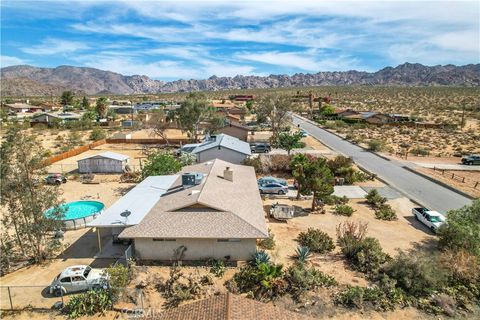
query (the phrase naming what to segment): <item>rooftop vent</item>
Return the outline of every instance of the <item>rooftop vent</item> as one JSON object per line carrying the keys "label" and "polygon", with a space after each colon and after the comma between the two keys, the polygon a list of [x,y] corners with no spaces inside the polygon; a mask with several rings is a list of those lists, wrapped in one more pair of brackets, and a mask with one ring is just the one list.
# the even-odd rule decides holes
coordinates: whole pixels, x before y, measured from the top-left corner
{"label": "rooftop vent", "polygon": [[197,185],[198,185],[202,182],[203,176],[203,174],[201,173],[185,173],[183,174],[182,175],[182,185],[184,188],[191,187]]}
{"label": "rooftop vent", "polygon": [[231,167],[226,167],[226,169],[224,171],[224,179],[229,181],[233,182],[233,171],[229,168]]}

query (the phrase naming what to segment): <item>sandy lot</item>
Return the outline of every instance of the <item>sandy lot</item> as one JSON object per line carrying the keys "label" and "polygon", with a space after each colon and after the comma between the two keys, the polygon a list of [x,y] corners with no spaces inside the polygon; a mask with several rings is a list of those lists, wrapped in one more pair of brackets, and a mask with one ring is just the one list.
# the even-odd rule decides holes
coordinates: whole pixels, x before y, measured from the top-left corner
{"label": "sandy lot", "polygon": [[[351,218],[332,214],[332,207],[327,207],[327,214],[312,214],[308,216],[294,218],[283,223],[271,218],[267,225],[275,235],[276,247],[271,253],[272,257],[278,262],[286,264],[293,263],[291,257],[298,245],[295,239],[301,231],[306,231],[309,227],[318,228],[327,233],[336,240],[336,226],[342,222],[349,220],[359,221],[368,224],[368,235],[377,238],[387,253],[394,255],[397,249],[407,250],[420,245],[432,246],[436,242],[435,237],[429,230],[415,220],[410,211],[415,205],[404,197],[387,202],[396,210],[399,219],[395,221],[382,221],[375,218],[373,210],[368,207],[363,200],[350,200],[349,203],[356,211]],[[334,276],[340,284],[366,284],[365,280],[354,272],[350,271],[339,254],[339,250],[337,247],[334,252],[324,255],[316,255],[311,262],[325,272]],[[306,208],[310,208],[311,200],[294,201],[286,199],[265,199],[265,210],[270,210],[270,205],[274,203],[293,204]]]}

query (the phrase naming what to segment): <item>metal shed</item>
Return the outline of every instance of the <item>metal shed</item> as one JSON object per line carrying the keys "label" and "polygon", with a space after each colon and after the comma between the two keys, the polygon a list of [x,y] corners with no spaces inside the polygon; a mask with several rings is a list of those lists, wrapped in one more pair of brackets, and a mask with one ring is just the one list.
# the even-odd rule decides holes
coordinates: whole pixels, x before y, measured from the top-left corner
{"label": "metal shed", "polygon": [[125,155],[111,152],[105,152],[100,154],[95,155],[79,160],[78,161],[78,168],[79,173],[122,173],[125,171],[125,167],[128,163],[129,157]]}

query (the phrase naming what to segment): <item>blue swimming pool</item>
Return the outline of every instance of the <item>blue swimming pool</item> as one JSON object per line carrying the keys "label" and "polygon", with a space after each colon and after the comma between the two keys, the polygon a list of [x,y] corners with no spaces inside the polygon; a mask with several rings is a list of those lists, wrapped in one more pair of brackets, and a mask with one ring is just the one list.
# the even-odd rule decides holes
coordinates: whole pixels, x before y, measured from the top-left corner
{"label": "blue swimming pool", "polygon": [[[103,203],[96,201],[74,201],[76,202],[71,202],[64,204],[60,206],[64,211],[64,216],[61,220],[72,220],[76,219],[83,218],[97,214],[104,209],[105,205]],[[51,209],[47,210],[45,214],[48,215]]]}

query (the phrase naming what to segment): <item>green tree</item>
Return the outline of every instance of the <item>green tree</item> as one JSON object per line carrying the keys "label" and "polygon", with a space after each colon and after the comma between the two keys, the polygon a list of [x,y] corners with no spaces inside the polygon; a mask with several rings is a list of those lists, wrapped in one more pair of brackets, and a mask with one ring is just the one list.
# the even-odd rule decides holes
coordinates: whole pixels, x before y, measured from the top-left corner
{"label": "green tree", "polygon": [[205,133],[208,134],[212,134],[216,133],[227,124],[227,122],[225,116],[217,114],[213,113],[210,118],[207,126],[205,129]]}
{"label": "green tree", "polygon": [[211,119],[215,112],[210,102],[207,98],[205,94],[201,93],[190,93],[180,107],[176,112],[177,123],[183,131],[187,132],[188,136],[194,140],[194,141],[198,141],[198,137],[200,133],[200,126],[202,122],[206,122]]}
{"label": "green tree", "polygon": [[97,99],[96,104],[96,111],[99,116],[101,119],[106,118],[108,110],[108,101],[106,97],[101,97]]}
{"label": "green tree", "polygon": [[285,95],[266,95],[259,100],[257,104],[257,121],[264,120],[269,120],[271,125],[272,131],[272,141],[276,141],[279,132],[281,127],[285,125],[291,118],[289,113],[295,111],[297,107],[289,96]]}
{"label": "green tree", "polygon": [[326,104],[324,104],[321,109],[321,114],[324,115],[330,115],[334,114],[335,110],[335,109],[332,105]]}
{"label": "green tree", "polygon": [[90,134],[90,140],[95,140],[93,141],[101,140],[106,138],[106,134],[104,130],[100,128],[94,128]]}
{"label": "green tree", "polygon": [[51,236],[51,232],[60,228],[62,223],[59,219],[64,213],[60,206],[59,193],[56,186],[49,186],[41,183],[46,173],[44,163],[46,153],[34,136],[26,134],[15,127],[7,132],[1,145],[0,159],[1,199],[1,205],[6,209],[1,218],[2,227],[6,230],[12,230],[2,234],[2,247],[10,249],[26,259],[36,262],[40,262],[51,256],[60,245],[59,241]]}
{"label": "green tree", "polygon": [[462,249],[476,256],[480,262],[480,199],[476,199],[471,205],[455,210],[449,211],[447,215],[447,223],[441,226],[438,231],[440,248],[458,251]]}
{"label": "green tree", "polygon": [[72,105],[73,104],[74,94],[72,91],[64,91],[61,96],[61,103],[64,107],[68,105]]}
{"label": "green tree", "polygon": [[145,178],[149,176],[167,175],[174,174],[181,170],[182,165],[172,154],[162,151],[156,151],[158,152],[153,152],[148,155],[145,164],[142,169],[142,176]]}
{"label": "green tree", "polygon": [[305,143],[301,142],[302,136],[301,132],[296,132],[292,134],[288,132],[283,132],[278,135],[278,147],[287,151],[288,155],[290,155],[291,150],[297,148],[301,148],[305,147]]}
{"label": "green tree", "polygon": [[152,112],[149,119],[146,124],[146,127],[151,129],[154,134],[161,137],[165,141],[168,146],[169,144],[168,136],[167,134],[167,130],[174,119],[174,112],[166,112],[161,109]]}
{"label": "green tree", "polygon": [[90,104],[86,96],[83,96],[83,98],[81,104],[81,108],[84,110],[86,110],[90,108]]}
{"label": "green tree", "polygon": [[97,120],[97,116],[98,116],[95,110],[91,110],[87,111],[83,114],[81,119],[82,121],[86,121],[90,122],[95,121]]}
{"label": "green tree", "polygon": [[300,194],[308,195],[313,194],[312,206],[312,210],[315,210],[317,202],[327,196],[331,195],[334,191],[333,186],[333,176],[330,170],[326,164],[326,160],[322,158],[318,158],[310,156],[300,155],[300,154],[293,157],[292,162],[292,172],[298,184],[298,189]]}

